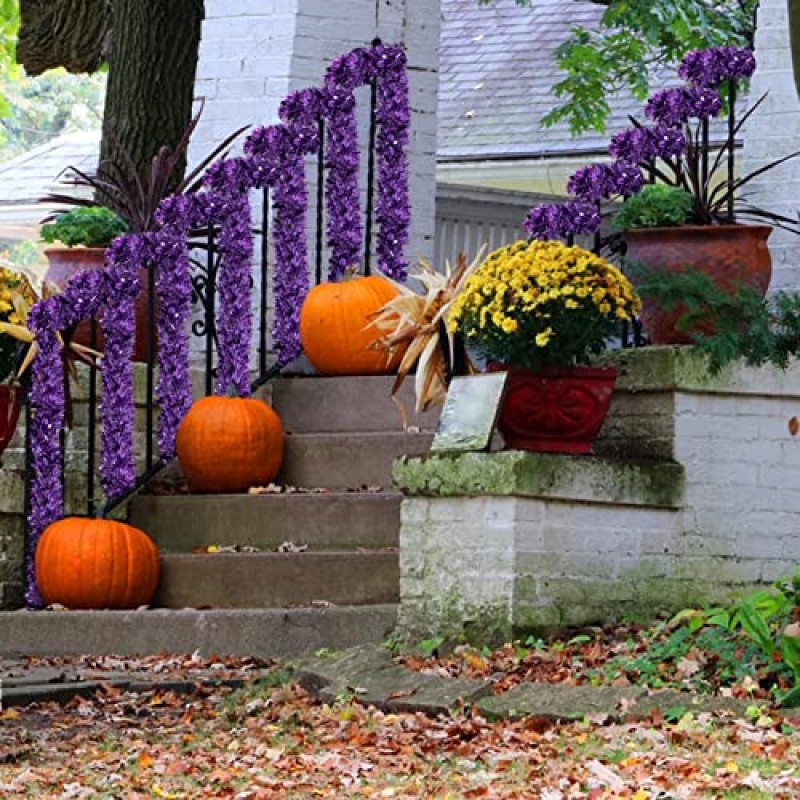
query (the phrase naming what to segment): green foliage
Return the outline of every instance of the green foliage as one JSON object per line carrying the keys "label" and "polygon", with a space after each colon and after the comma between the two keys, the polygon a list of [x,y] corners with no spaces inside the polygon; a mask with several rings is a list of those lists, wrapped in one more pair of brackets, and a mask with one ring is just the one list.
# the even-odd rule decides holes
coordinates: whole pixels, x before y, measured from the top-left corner
{"label": "green foliage", "polygon": [[694,202],[691,193],[682,188],[660,184],[648,184],[637,194],[627,198],[613,220],[614,227],[619,230],[655,227],[672,227],[685,224],[690,214]]}
{"label": "green foliage", "polygon": [[0,161],[14,157],[63,133],[98,128],[102,114],[105,88],[105,75],[71,75],[62,70],[51,70],[39,77],[27,77],[15,61],[16,39],[19,26],[19,0],[0,0]]}
{"label": "green foliage", "polygon": [[[601,18],[599,28],[592,30],[577,26],[572,29],[572,37],[555,50],[555,61],[565,77],[553,86],[553,93],[564,102],[541,120],[545,128],[566,120],[574,136],[591,129],[603,132],[610,108],[607,98],[617,91],[627,91],[641,101],[647,97],[650,87],[650,72],[654,65],[678,62],[690,50],[721,45],[747,45],[753,40],[755,11],[759,0],[721,0],[713,3],[702,0],[611,0]],[[517,0],[519,5],[535,5],[537,0]]]}
{"label": "green foliage", "polygon": [[115,212],[103,207],[93,207],[89,208],[77,208],[59,215],[54,221],[43,226],[41,230],[42,239],[47,243],[60,242],[67,246],[106,247],[114,239],[127,231],[127,225]]}
{"label": "green foliage", "polygon": [[72,75],[59,68],[34,78],[20,76],[3,78],[0,74],[0,93],[7,101],[6,114],[0,113],[0,146],[2,150],[1,160],[8,159],[41,145],[60,135],[78,131],[99,129],[102,116],[106,82],[106,74],[84,75]]}
{"label": "green foliage", "polygon": [[666,311],[682,309],[676,327],[680,331],[689,332],[693,342],[706,355],[710,374],[716,374],[729,363],[741,359],[751,367],[770,363],[784,370],[793,357],[800,356],[800,295],[781,291],[769,299],[762,298],[756,290],[740,284],[731,293],[719,288],[707,274],[690,268],[680,273],[651,270],[635,264],[627,264],[626,271],[632,279],[640,296],[654,301]]}
{"label": "green foliage", "polygon": [[738,683],[758,670],[771,669],[773,665],[758,649],[737,631],[704,626],[695,631],[688,625],[675,626],[675,620],[669,625],[659,625],[650,632],[647,647],[632,647],[607,660],[602,666],[586,673],[594,683],[609,683],[622,675],[638,685],[656,689],[677,685],[701,692],[713,691],[719,686],[726,686]]}
{"label": "green foliage", "polygon": [[[0,86],[15,77],[20,72],[15,62],[16,36],[19,25],[19,7],[18,0],[0,0]],[[0,119],[9,113],[10,106],[4,92],[0,91]]]}
{"label": "green foliage", "polygon": [[439,636],[420,641],[418,647],[423,656],[427,658],[437,653],[440,647],[444,644],[445,640],[443,637]]}
{"label": "green foliage", "polygon": [[793,683],[787,690],[778,689],[775,696],[783,706],[800,705],[800,624],[795,621],[795,616],[800,610],[800,568],[791,579],[780,579],[767,589],[756,591],[727,608],[717,607],[704,610],[688,610],[679,614],[676,620],[686,622],[685,631],[724,629],[730,632],[742,631],[757,647],[762,659],[772,666],[773,671],[786,677]]}

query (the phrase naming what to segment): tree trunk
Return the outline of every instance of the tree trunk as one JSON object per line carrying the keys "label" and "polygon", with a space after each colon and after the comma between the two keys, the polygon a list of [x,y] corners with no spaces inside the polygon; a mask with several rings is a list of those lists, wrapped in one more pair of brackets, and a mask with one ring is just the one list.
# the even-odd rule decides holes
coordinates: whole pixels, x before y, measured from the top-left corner
{"label": "tree trunk", "polygon": [[[203,0],[113,0],[112,17],[113,38],[103,124],[101,166],[114,163],[126,173],[127,153],[141,175],[161,146],[176,147],[191,120],[194,84],[204,7]],[[173,186],[180,178],[185,168],[185,156],[173,178]]]}
{"label": "tree trunk", "polygon": [[74,73],[93,72],[100,66],[104,56],[104,50],[110,22],[109,0],[20,0],[20,25],[16,56],[17,62],[24,66],[28,75],[38,75],[47,70],[61,66]]}

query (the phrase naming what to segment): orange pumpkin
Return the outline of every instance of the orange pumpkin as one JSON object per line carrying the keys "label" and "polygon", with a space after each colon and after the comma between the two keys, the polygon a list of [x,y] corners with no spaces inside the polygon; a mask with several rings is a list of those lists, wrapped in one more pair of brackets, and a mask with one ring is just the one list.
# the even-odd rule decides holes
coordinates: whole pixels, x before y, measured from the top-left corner
{"label": "orange pumpkin", "polygon": [[277,414],[262,401],[250,398],[206,397],[195,402],[179,426],[176,443],[178,459],[191,491],[225,493],[246,491],[249,487],[269,484],[277,475],[283,459],[283,430]]}
{"label": "orange pumpkin", "polygon": [[327,375],[371,375],[390,374],[396,371],[403,354],[400,349],[389,359],[385,351],[368,349],[379,336],[379,331],[369,326],[370,316],[398,294],[397,289],[388,281],[378,276],[352,278],[336,283],[322,283],[310,290],[302,307],[300,317],[300,338],[303,349],[309,361],[320,374]]}
{"label": "orange pumpkin", "polygon": [[35,554],[35,574],[40,593],[47,604],[59,604],[72,609],[132,609],[150,603],[157,588],[159,573],[159,558],[156,546],[143,531],[118,521],[103,519],[68,517],[49,525],[39,539]]}

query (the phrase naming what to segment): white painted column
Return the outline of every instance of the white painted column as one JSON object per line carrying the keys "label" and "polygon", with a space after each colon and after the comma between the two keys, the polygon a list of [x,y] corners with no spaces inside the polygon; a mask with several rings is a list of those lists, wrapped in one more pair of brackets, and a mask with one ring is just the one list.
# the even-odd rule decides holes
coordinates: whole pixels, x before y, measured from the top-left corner
{"label": "white painted column", "polygon": [[[773,160],[800,149],[800,104],[794,87],[788,29],[786,0],[761,0],[756,37],[757,70],[751,82],[751,97],[753,102],[768,90],[769,96],[743,127],[744,147],[741,173],[746,174]],[[752,204],[797,219],[800,203],[800,158],[785,163],[744,187],[742,191]],[[800,290],[800,237],[776,228],[770,239],[774,270],[772,288]]]}

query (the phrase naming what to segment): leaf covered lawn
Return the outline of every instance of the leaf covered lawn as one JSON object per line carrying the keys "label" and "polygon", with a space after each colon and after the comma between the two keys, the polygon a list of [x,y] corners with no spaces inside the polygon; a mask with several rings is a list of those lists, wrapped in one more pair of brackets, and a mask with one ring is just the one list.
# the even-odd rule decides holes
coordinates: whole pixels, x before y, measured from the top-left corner
{"label": "leaf covered lawn", "polygon": [[659,717],[637,724],[609,724],[601,718],[557,726],[538,717],[518,722],[489,722],[468,712],[435,720],[419,714],[387,714],[344,697],[331,706],[319,704],[277,672],[275,678],[236,692],[218,689],[188,697],[156,692],[126,695],[108,687],[92,699],[6,710],[0,717],[0,795],[4,798],[259,798],[522,798],[611,800],[615,798],[795,798],[800,796],[800,721],[774,713],[738,720],[688,712],[668,721]]}

